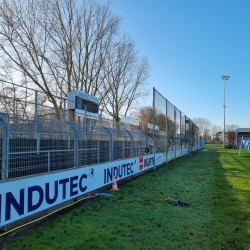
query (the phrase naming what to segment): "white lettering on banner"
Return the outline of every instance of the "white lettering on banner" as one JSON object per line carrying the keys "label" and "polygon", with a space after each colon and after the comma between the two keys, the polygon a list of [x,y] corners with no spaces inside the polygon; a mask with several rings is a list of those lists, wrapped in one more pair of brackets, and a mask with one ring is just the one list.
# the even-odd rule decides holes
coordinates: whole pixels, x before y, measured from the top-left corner
{"label": "white lettering on banner", "polygon": [[[87,169],[83,169],[83,173],[78,173],[74,170],[55,173],[11,181],[0,184],[1,189],[0,200],[0,226],[1,226],[37,212],[58,204],[62,202],[70,199],[86,192],[88,181]],[[15,187],[20,187],[19,189]]]}
{"label": "white lettering on banner", "polygon": [[155,155],[155,165],[157,166],[163,163],[162,159],[162,155],[163,154],[159,153]]}
{"label": "white lettering on banner", "polygon": [[[41,211],[83,194],[99,188],[113,182],[113,176],[116,176],[117,180],[125,178],[147,169],[153,167],[153,155],[148,155],[138,158],[133,158],[84,167],[45,174],[19,179],[14,179],[10,181],[0,182],[0,227],[25,217]],[[162,163],[162,159],[161,154],[156,154],[155,159],[157,164]]]}
{"label": "white lettering on banner", "polygon": [[[138,159],[139,163],[139,167],[138,170],[141,171],[145,170],[146,169],[152,168],[154,165],[154,156],[152,155],[146,155],[148,156],[139,157]],[[155,156],[155,162],[156,162],[155,164],[156,166],[161,164],[163,163],[162,159],[162,155],[161,153],[157,153]]]}
{"label": "white lettering on banner", "polygon": [[117,179],[121,179],[131,175],[138,171],[137,170],[137,166],[135,169],[136,164],[136,160],[132,161],[130,160],[126,160],[129,162],[122,164],[117,164],[116,166],[107,168],[104,169],[104,184],[112,183],[114,175],[116,178]]}

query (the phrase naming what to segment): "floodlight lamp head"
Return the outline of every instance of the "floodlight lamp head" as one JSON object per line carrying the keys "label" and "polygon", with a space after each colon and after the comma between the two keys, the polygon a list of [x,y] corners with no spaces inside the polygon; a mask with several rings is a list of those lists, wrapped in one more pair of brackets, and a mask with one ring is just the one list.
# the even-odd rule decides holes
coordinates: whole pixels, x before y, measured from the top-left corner
{"label": "floodlight lamp head", "polygon": [[227,80],[231,77],[229,76],[222,75],[221,78],[222,76],[222,80]]}

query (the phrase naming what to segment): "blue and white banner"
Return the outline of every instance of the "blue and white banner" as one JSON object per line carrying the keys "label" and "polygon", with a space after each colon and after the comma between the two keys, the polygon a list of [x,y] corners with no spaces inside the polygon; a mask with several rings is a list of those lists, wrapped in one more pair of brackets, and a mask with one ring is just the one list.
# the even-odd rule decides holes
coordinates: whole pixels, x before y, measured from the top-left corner
{"label": "blue and white banner", "polygon": [[[104,186],[112,183],[114,175],[118,181],[119,180],[154,167],[154,155],[148,155],[146,156],[138,157],[95,165],[67,170],[54,172],[20,179],[15,179],[0,183],[0,227],[51,207]],[[155,166],[162,164],[162,153],[155,154]]]}
{"label": "blue and white banner", "polygon": [[[154,154],[149,155],[100,164],[60,171],[53,172],[39,175],[31,176],[23,178],[0,182],[0,227],[46,209],[104,186],[113,182],[113,178],[115,175],[116,181],[149,169],[154,167]],[[155,167],[167,161],[175,159],[175,151],[170,151],[167,153],[159,153],[155,154]],[[176,152],[176,156],[180,156],[185,154],[191,150],[181,149]]]}
{"label": "blue and white banner", "polygon": [[186,153],[186,148],[184,148],[181,150],[182,155],[183,157]]}
{"label": "blue and white banner", "polygon": [[244,145],[245,149],[250,150],[250,139],[243,139],[242,141]]}

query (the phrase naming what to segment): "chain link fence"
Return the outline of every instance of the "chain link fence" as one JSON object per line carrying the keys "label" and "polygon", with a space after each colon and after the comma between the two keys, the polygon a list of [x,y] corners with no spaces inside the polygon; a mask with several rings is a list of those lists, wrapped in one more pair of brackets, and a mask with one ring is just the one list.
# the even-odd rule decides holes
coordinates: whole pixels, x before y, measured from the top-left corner
{"label": "chain link fence", "polygon": [[87,105],[85,105],[85,116],[67,108],[69,104],[67,99],[54,95],[45,93],[34,89],[0,80],[2,91],[0,95],[0,180],[5,180],[49,172],[107,162],[152,154],[162,153],[162,162],[168,162],[205,146],[204,142],[198,139],[198,127],[185,115],[154,89],[154,101],[146,120],[138,120],[126,117],[117,119],[117,115],[101,109],[98,110],[96,119],[92,119],[86,116]]}
{"label": "chain link fence", "polygon": [[194,124],[190,118],[189,118],[178,109],[165,98],[154,88],[153,91],[153,111],[151,116],[148,120],[148,133],[153,134],[154,146],[154,155],[157,153],[162,153],[163,158],[167,162],[174,160],[182,156],[199,149],[204,148],[205,142],[201,140],[198,140],[198,127]]}
{"label": "chain link fence", "polygon": [[89,165],[102,163],[116,160],[146,155],[145,148],[149,149],[149,154],[153,154],[153,139],[147,134],[139,131],[139,121],[126,117],[121,117],[121,119],[115,119],[116,115],[101,109],[98,110],[98,118],[92,119],[85,115],[81,115],[76,112],[67,109],[68,105],[68,100],[59,96],[48,94],[34,89],[0,80],[2,91],[0,95],[0,179],[5,180],[37,174]]}

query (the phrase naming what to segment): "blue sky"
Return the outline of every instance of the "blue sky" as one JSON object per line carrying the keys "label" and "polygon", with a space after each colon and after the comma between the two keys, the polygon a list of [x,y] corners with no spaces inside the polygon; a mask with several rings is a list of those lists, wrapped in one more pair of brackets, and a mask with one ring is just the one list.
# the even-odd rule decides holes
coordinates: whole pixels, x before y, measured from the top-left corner
{"label": "blue sky", "polygon": [[[226,124],[236,124],[242,127],[250,127],[249,97],[250,93],[250,79],[248,75],[250,63],[250,0],[147,0],[112,0],[112,11],[124,18],[122,29],[129,34],[135,40],[141,55],[147,55],[152,67],[149,88],[155,87],[160,93],[190,118],[199,117],[208,118],[212,124],[223,126],[223,117],[224,85],[220,75],[228,75],[232,77],[226,83]],[[145,103],[152,103],[152,90]]]}

